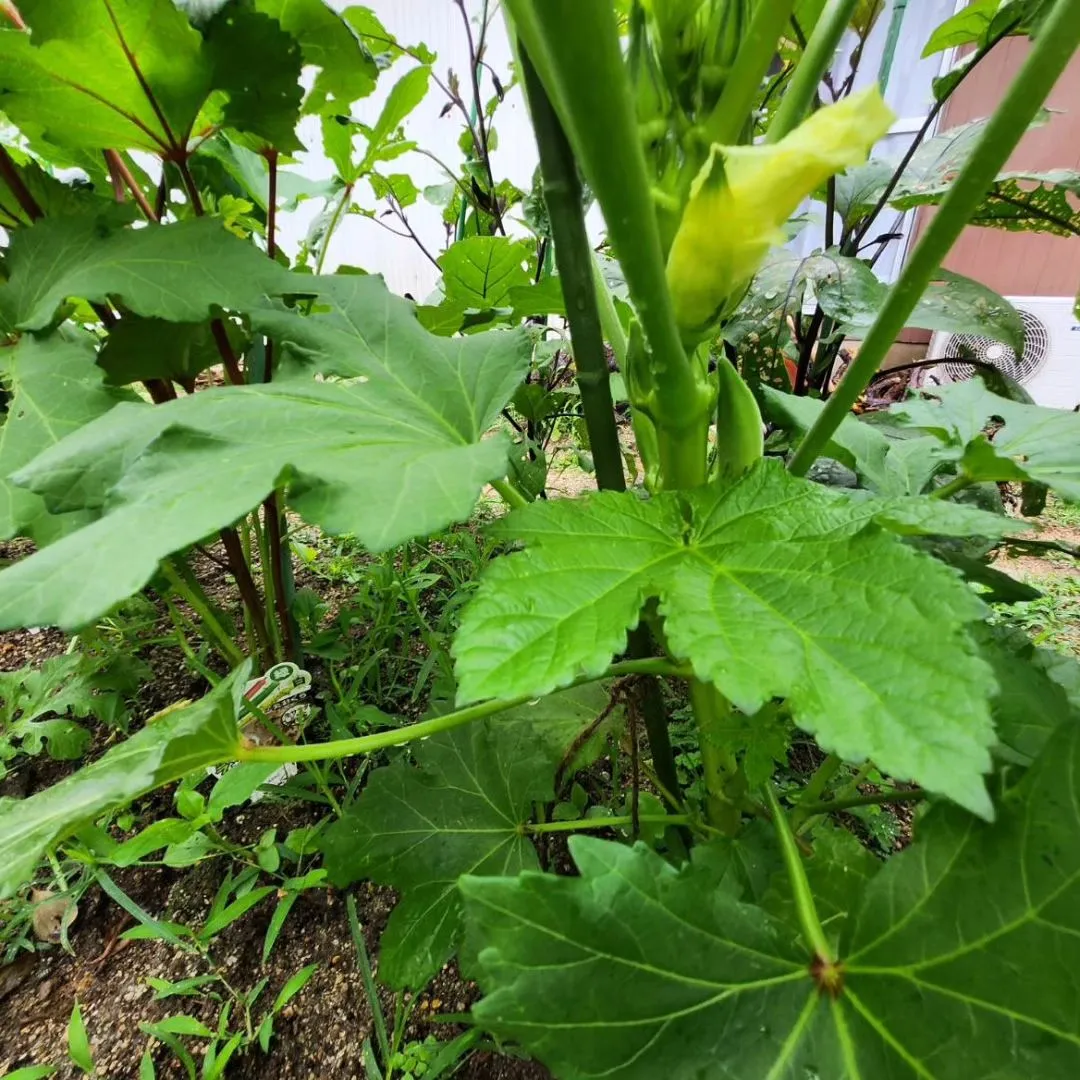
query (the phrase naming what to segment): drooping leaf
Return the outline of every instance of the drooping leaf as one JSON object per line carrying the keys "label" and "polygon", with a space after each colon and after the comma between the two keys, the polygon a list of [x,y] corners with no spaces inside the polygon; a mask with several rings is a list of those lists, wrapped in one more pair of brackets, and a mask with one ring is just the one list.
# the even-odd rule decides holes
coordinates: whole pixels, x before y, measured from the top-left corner
{"label": "drooping leaf", "polygon": [[202,51],[202,38],[171,0],[87,0],[73,5],[66,0],[23,0],[18,7],[32,33],[9,29],[0,32],[0,89],[5,114],[27,134],[41,137],[62,147],[136,149],[159,153],[184,146],[200,108],[212,86],[212,68]]}
{"label": "drooping leaf", "polygon": [[[189,165],[198,180],[200,168],[204,168],[207,158],[213,159],[236,185],[237,192],[265,211],[269,200],[269,173],[266,159],[221,132],[201,142]],[[325,199],[337,191],[332,180],[313,180],[279,164],[277,171],[277,190],[280,211],[293,211],[305,199],[318,198]],[[220,184],[211,183],[205,186],[216,187]]]}
{"label": "drooping leaf", "polygon": [[[1069,501],[1080,501],[1080,414],[1010,401],[989,392],[978,377],[934,389],[933,400],[919,397],[892,407],[891,413],[903,423],[926,429],[942,440],[941,459],[955,462],[971,479],[990,481],[1016,480],[1043,483]],[[983,432],[993,417],[1005,422],[989,440]]]}
{"label": "drooping leaf", "polygon": [[833,994],[817,985],[812,954],[791,926],[719,887],[715,865],[701,858],[679,871],[642,845],[632,848],[576,835],[569,842],[581,877],[526,873],[514,878],[463,878],[467,932],[465,956],[477,957],[474,974],[487,994],[473,1009],[482,1026],[520,1044],[564,1079],[697,1080],[889,1077],[929,1080],[988,1080],[995,1078],[1070,1080],[1080,1066],[1075,969],[1080,937],[1080,823],[1072,780],[1080,764],[1080,724],[1061,728],[1024,780],[1006,796],[996,825],[982,824],[955,807],[935,807],[921,824],[915,844],[886,863],[857,898],[860,874],[847,887],[847,914],[836,957],[842,980]]}
{"label": "drooping leaf", "polygon": [[[16,173],[40,210],[46,217],[60,217],[96,212],[113,212],[120,218],[126,217],[124,208],[114,203],[110,205],[93,186],[85,182],[64,182],[49,174],[34,160],[13,147],[5,147],[13,162]],[[32,219],[6,181],[0,176],[0,227],[9,230],[32,224]]]}
{"label": "drooping leaf", "polygon": [[325,832],[322,844],[331,879],[340,886],[367,876],[402,893],[380,943],[380,978],[393,988],[422,987],[452,953],[461,931],[457,878],[466,873],[512,874],[539,866],[535,852],[521,826],[531,818],[533,802],[553,799],[551,759],[538,738],[521,724],[503,728],[496,719],[443,733],[416,744],[415,767],[403,760],[374,772],[357,801]]}
{"label": "drooping leaf", "polygon": [[205,51],[214,70],[213,85],[228,96],[221,113],[221,125],[243,132],[262,148],[288,153],[305,149],[295,133],[303,95],[300,78],[303,59],[297,40],[269,15],[230,4],[211,20],[204,30]]}
{"label": "drooping leaf", "polygon": [[143,730],[60,782],[28,798],[0,804],[0,898],[9,896],[28,879],[46,849],[112,808],[125,805],[143,793],[205,766],[232,759],[241,748],[236,716],[249,665],[245,664],[199,701],[151,719]]}
{"label": "drooping leaf", "polygon": [[209,322],[195,323],[172,322],[164,319],[142,317],[129,313],[112,328],[97,359],[98,366],[105,372],[107,382],[114,387],[149,379],[168,379],[184,384],[191,382],[200,372],[221,363],[221,356],[213,336]]}
{"label": "drooping leaf", "polygon": [[370,94],[375,86],[378,70],[372,55],[349,23],[350,8],[340,14],[333,10],[322,0],[254,0],[255,9],[275,19],[300,45],[305,65],[319,69],[313,85],[304,104],[304,112],[319,113],[331,110],[346,111],[353,102]]}
{"label": "drooping leaf", "polygon": [[[825,450],[826,455],[835,458],[856,471],[872,490],[884,495],[918,495],[923,491],[934,473],[942,464],[931,453],[938,444],[930,435],[922,439],[891,439],[878,427],[849,415],[841,422]],[[816,421],[825,406],[820,400],[784,393],[768,387],[762,387],[769,418],[775,423],[801,438]]]}
{"label": "drooping leaf", "polygon": [[869,525],[881,507],[790,476],[778,462],[766,460],[726,489],[718,486],[642,501],[633,495],[599,494],[584,503],[556,502],[515,513],[499,528],[502,535],[526,542],[526,551],[494,561],[468,607],[454,645],[461,701],[548,692],[582,674],[597,674],[625,647],[626,631],[637,624],[644,600],[658,595],[669,647],[745,713],[753,713],[773,697],[787,697],[796,723],[846,760],[872,759],[893,776],[912,778],[985,815],[990,809],[980,775],[987,770],[993,734],[986,701],[994,685],[989,670],[974,654],[963,625],[981,617],[982,605],[951,572]]}
{"label": "drooping leaf", "polygon": [[[970,219],[972,226],[1001,228],[1012,231],[1043,232],[1065,237],[1080,236],[1080,211],[1075,203],[1080,194],[1080,172],[1068,169],[1056,169],[1042,172],[1009,172],[999,175]],[[900,209],[939,204],[949,189],[949,182],[944,182],[918,190],[905,190],[891,200],[893,205]]]}
{"label": "drooping leaf", "polygon": [[[974,333],[1006,342],[1018,353],[1023,352],[1024,332],[1020,315],[1012,305],[993,291],[973,280],[940,268],[935,281],[925,292],[908,319],[909,326],[925,329],[961,333]],[[827,253],[812,259],[803,270],[812,282],[819,303],[826,314],[836,319],[851,331],[865,331],[873,322],[885,301],[889,288],[877,278],[867,264],[857,259]]]}
{"label": "drooping leaf", "polygon": [[570,774],[589,765],[603,753],[608,735],[623,724],[625,708],[612,698],[612,685],[595,681],[552,694],[500,714],[497,722],[500,727],[519,726],[528,730],[541,741],[553,761],[561,763],[572,750],[576,751],[568,762]]}
{"label": "drooping leaf", "polygon": [[[428,334],[416,321],[410,304],[391,296],[378,276],[307,278],[326,310],[308,317],[293,309],[266,309],[251,316],[256,330],[271,335],[300,360],[296,377],[263,384],[211,389],[161,406],[126,406],[85,429],[19,474],[21,481],[46,497],[52,511],[98,506],[106,511],[93,525],[0,572],[0,624],[80,626],[147,584],[162,557],[200,540],[258,505],[274,487],[284,486],[290,506],[329,532],[354,534],[371,550],[383,550],[468,517],[484,484],[506,474],[507,439],[483,437],[522,379],[530,352],[524,333],[496,331],[453,341]],[[222,483],[222,467],[228,461],[228,483]]]}
{"label": "drooping leaf", "polygon": [[102,373],[94,364],[93,339],[88,335],[75,338],[59,334],[43,339],[25,335],[16,345],[0,350],[0,379],[13,395],[5,422],[0,427],[0,540],[23,534],[43,545],[89,520],[87,514],[50,515],[41,497],[10,483],[10,475],[66,436],[131,396],[128,392],[109,389],[102,385]]}
{"label": "drooping leaf", "polygon": [[[939,202],[973,153],[987,127],[988,119],[977,119],[942,132],[923,142],[903,170],[889,196],[889,205],[899,209],[909,209],[921,204]],[[837,180],[837,209],[849,227],[859,222],[875,209],[900,163],[871,158],[865,165],[851,169]],[[1038,114],[1032,126],[1037,127],[1047,122],[1049,114],[1045,111]],[[973,224],[981,217],[987,203],[972,218]],[[1001,181],[1010,174],[1002,174]]]}
{"label": "drooping leaf", "polygon": [[114,231],[104,220],[87,216],[43,221],[14,235],[8,254],[9,280],[0,290],[0,310],[20,329],[40,330],[50,324],[58,307],[70,296],[104,302],[111,293],[137,314],[179,322],[200,322],[208,319],[214,306],[246,310],[266,306],[266,298],[291,288],[302,291],[295,277],[210,217],[166,225]]}
{"label": "drooping leaf", "polygon": [[1015,760],[1028,764],[1040,753],[1057,728],[1069,722],[1080,722],[1080,666],[1075,659],[1035,645],[1022,631],[986,626],[977,631],[984,655],[993,666],[998,683],[998,691],[992,703],[995,725],[1001,742]]}

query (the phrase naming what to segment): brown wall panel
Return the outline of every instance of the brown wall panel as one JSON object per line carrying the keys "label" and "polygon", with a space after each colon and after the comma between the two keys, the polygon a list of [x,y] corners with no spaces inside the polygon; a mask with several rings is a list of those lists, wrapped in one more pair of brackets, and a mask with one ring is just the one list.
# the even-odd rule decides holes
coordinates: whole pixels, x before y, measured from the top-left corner
{"label": "brown wall panel", "polygon": [[[979,228],[967,228],[944,263],[951,270],[971,277],[1005,295],[1028,296],[1076,296],[1080,282],[1080,239]],[[1043,171],[1055,168],[1080,169],[1080,59],[1078,55],[1063,74],[1046,105],[1057,113],[1047,125],[1027,133],[1007,165],[1010,170]],[[941,130],[991,114],[1031,47],[1026,38],[1012,38],[998,46],[994,53],[964,82],[945,108]]]}

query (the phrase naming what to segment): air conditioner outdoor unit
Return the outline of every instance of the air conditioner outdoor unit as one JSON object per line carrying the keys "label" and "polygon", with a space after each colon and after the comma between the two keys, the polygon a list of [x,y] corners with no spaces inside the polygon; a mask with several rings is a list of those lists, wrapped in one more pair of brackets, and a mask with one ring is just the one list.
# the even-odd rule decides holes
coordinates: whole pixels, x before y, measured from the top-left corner
{"label": "air conditioner outdoor unit", "polygon": [[990,363],[1022,385],[1036,403],[1043,406],[1072,410],[1080,404],[1080,322],[1076,317],[1073,300],[1066,298],[1028,297],[1009,297],[1010,302],[1019,310],[1025,329],[1025,348],[1019,357],[1010,346],[992,339],[969,334],[936,333],[931,340],[928,359],[942,359],[940,364],[922,369],[919,383],[923,388],[970,379],[975,369],[965,358],[973,358]]}

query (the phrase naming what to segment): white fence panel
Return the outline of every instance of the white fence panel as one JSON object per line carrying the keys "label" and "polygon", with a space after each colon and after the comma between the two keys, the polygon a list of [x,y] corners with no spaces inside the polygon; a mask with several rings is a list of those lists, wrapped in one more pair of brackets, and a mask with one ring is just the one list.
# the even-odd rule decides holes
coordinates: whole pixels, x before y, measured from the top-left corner
{"label": "white fence panel", "polygon": [[[383,274],[391,290],[422,300],[438,282],[439,271],[413,241],[393,235],[371,219],[350,214],[336,231],[325,262],[328,270],[345,263]],[[436,71],[445,82],[451,69],[460,77],[462,96],[469,101],[468,46],[460,11],[451,0],[366,0],[366,4],[403,44],[424,43],[437,54]],[[495,117],[499,145],[492,155],[496,181],[505,177],[527,191],[538,159],[521,92],[516,86],[508,92]],[[456,170],[462,158],[458,143],[464,121],[457,109],[440,118],[446,99],[435,84],[405,124],[406,135]],[[436,257],[446,244],[440,209],[421,198],[407,212],[410,224],[431,254]],[[353,115],[364,123],[374,123],[393,84],[416,62],[404,57],[381,75],[375,93],[354,105]],[[445,183],[448,177],[432,159],[414,152],[384,165],[384,172],[409,172],[418,187]],[[503,18],[497,11],[490,25],[484,59],[506,83],[511,56]],[[323,178],[333,175],[332,166],[322,153],[318,123],[306,122],[301,136],[308,149],[301,167],[308,176]],[[313,203],[304,206],[282,223],[282,238],[289,250],[296,250],[318,209]],[[356,201],[369,209],[378,206],[367,182],[362,180]],[[469,0],[466,7],[477,17],[481,7],[480,0]],[[342,10],[356,0],[331,0],[332,7]]]}

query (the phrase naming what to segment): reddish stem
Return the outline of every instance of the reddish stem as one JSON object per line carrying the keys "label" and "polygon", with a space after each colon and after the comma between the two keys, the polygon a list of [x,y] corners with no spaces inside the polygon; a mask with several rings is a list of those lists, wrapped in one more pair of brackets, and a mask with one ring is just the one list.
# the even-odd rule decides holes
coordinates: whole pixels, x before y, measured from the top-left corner
{"label": "reddish stem", "polygon": [[3,0],[0,4],[0,12],[7,17],[18,30],[27,31],[28,27],[15,5],[11,0]]}
{"label": "reddish stem", "polygon": [[11,190],[23,211],[33,221],[39,220],[45,215],[30,192],[25,185],[14,162],[5,147],[0,146],[0,175]]}
{"label": "reddish stem", "polygon": [[222,319],[212,319],[211,324],[211,330],[225,369],[230,381],[235,385],[244,385],[245,379],[238,358],[230,343],[224,323]]}
{"label": "reddish stem", "polygon": [[133,198],[147,220],[154,223],[158,223],[159,217],[147,199],[119,152],[110,149],[103,151],[111,175],[115,182],[118,178],[131,194]]}
{"label": "reddish stem", "polygon": [[219,534],[226,552],[231,572],[235,580],[242,599],[250,615],[257,639],[267,664],[272,665],[275,660],[266,623],[265,612],[256,586],[247,563],[237,531],[234,527],[227,527],[220,530]]}

